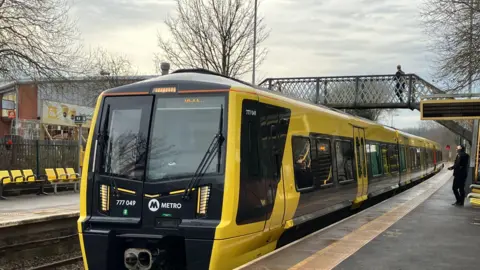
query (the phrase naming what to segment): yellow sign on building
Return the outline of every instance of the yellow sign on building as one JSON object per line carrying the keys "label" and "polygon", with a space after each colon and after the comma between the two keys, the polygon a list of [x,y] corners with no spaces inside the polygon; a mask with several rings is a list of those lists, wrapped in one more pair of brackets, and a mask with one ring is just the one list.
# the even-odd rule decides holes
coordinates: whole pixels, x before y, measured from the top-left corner
{"label": "yellow sign on building", "polygon": [[90,107],[81,106],[77,105],[43,100],[42,103],[42,110],[41,119],[43,124],[55,125],[68,126],[76,126],[74,119],[76,115],[87,115],[87,122],[81,126],[86,127],[90,127],[90,122],[91,116],[93,113],[94,108]]}

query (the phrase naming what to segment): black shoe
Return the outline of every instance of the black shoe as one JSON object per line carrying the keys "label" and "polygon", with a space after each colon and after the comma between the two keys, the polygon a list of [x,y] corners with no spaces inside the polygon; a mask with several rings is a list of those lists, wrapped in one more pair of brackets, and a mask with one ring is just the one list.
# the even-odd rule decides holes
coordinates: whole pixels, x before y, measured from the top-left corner
{"label": "black shoe", "polygon": [[451,205],[458,205],[459,203],[460,202],[456,202]]}

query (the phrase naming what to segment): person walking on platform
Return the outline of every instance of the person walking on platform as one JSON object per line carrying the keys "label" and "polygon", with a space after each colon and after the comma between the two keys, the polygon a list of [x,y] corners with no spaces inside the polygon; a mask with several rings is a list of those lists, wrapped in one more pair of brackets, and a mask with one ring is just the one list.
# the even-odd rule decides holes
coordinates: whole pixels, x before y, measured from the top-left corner
{"label": "person walking on platform", "polygon": [[465,151],[463,146],[459,145],[457,148],[457,154],[454,165],[448,168],[448,170],[454,170],[453,174],[454,178],[452,189],[456,198],[456,202],[453,205],[463,206],[465,197],[465,187],[466,179],[468,175],[469,155]]}

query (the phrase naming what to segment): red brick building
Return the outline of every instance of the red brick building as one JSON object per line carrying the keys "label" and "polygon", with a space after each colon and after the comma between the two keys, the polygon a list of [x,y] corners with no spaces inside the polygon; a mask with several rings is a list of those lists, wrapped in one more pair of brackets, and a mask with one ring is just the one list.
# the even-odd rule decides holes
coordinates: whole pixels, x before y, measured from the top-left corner
{"label": "red brick building", "polygon": [[38,93],[36,85],[32,84],[23,84],[7,83],[9,84],[0,85],[0,97],[2,100],[1,107],[0,132],[0,137],[11,133],[11,128],[12,122],[16,119],[28,119],[37,120],[38,114]]}
{"label": "red brick building", "polygon": [[23,137],[46,139],[56,136],[64,137],[64,132],[71,134],[71,128],[74,127],[73,120],[73,114],[84,114],[93,111],[94,104],[100,92],[106,89],[139,81],[151,78],[156,76],[124,76],[120,77],[100,76],[101,77],[78,78],[66,80],[20,81],[0,83],[0,109],[1,113],[0,122],[0,138],[6,135],[19,135]]}

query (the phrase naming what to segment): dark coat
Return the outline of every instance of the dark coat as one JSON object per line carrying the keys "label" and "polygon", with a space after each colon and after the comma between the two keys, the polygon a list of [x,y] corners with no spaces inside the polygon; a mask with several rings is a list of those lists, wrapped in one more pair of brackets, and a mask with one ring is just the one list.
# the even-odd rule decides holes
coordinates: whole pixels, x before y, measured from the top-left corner
{"label": "dark coat", "polygon": [[454,170],[453,175],[455,178],[462,179],[466,179],[468,175],[469,157],[469,155],[462,151],[457,154],[454,165],[448,169],[450,170]]}

